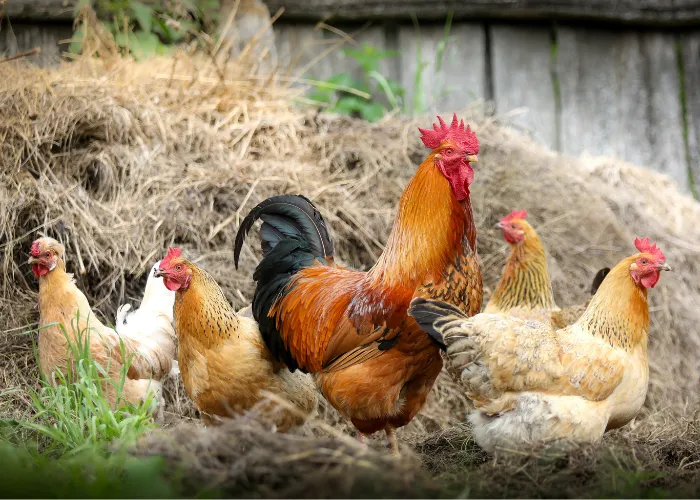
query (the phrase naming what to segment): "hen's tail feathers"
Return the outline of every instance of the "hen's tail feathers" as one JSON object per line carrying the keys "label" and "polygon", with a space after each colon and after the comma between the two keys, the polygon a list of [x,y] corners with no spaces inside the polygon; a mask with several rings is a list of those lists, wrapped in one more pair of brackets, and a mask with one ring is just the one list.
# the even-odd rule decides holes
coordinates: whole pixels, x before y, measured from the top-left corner
{"label": "hen's tail feathers", "polygon": [[123,304],[118,308],[115,321],[115,328],[119,334],[121,329],[123,329],[125,322],[127,314],[131,308],[131,304]]}
{"label": "hen's tail feathers", "polygon": [[422,330],[426,332],[444,351],[450,342],[450,336],[447,331],[456,326],[455,322],[459,323],[469,318],[459,308],[451,304],[445,302],[425,299],[421,298],[416,298],[412,300],[407,313],[414,318]]}
{"label": "hen's tail feathers", "polygon": [[260,229],[261,244],[264,255],[268,254],[282,241],[288,239],[301,239],[307,243],[315,257],[328,260],[333,258],[333,244],[329,236],[326,225],[320,213],[310,200],[300,195],[282,195],[269,198],[252,209],[242,222],[236,237],[234,249],[234,262],[237,269],[242,246],[246,236],[256,220],[262,219],[263,223]]}
{"label": "hen's tail feathers", "polygon": [[605,278],[607,276],[611,269],[606,267],[599,270],[595,276],[592,282],[591,289],[591,295],[595,295],[600,286]]}

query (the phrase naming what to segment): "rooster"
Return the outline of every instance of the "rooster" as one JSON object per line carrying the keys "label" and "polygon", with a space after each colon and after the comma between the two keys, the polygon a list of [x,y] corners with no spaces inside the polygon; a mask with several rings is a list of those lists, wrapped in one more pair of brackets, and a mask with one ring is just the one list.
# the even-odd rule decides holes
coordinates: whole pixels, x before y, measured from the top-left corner
{"label": "rooster", "polygon": [[[165,287],[175,293],[174,314],[175,330],[179,340],[178,355],[179,368],[186,390],[208,423],[215,423],[218,417],[228,417],[256,406],[268,414],[279,430],[283,431],[300,424],[315,411],[317,403],[317,391],[311,376],[299,372],[293,373],[280,363],[275,361],[261,338],[258,326],[254,319],[236,313],[211,275],[183,257],[179,248],[171,248],[154,275],[163,278]],[[271,393],[291,403],[288,407],[283,404],[267,407],[266,393]]]}
{"label": "rooster", "polygon": [[648,385],[647,345],[649,322],[648,290],[656,285],[663,270],[669,271],[663,252],[647,238],[637,238],[634,243],[639,253],[624,259],[609,272],[584,313],[575,324],[556,331],[547,323],[487,313],[468,318],[462,311],[447,303],[420,299],[413,300],[409,313],[428,334],[447,348],[451,371],[459,376],[477,411],[470,416],[475,441],[488,452],[500,449],[524,449],[538,442],[558,442],[566,446],[572,442],[598,442],[606,431],[623,426],[635,417],[644,403]]}
{"label": "rooster", "polygon": [[367,272],[341,268],[334,263],[333,246],[322,217],[310,201],[302,196],[277,196],[262,202],[244,219],[237,235],[234,256],[237,265],[245,235],[259,217],[264,221],[260,230],[264,255],[253,276],[257,284],[252,306],[264,339],[275,358],[284,362],[292,370],[298,369],[315,374],[318,386],[331,405],[348,417],[359,432],[358,438],[384,430],[393,454],[399,451],[394,429],[407,425],[421,409],[442,367],[440,348],[406,313],[413,297],[438,298],[457,305],[468,315],[476,314],[482,306],[482,280],[476,253],[476,234],[469,193],[474,174],[471,164],[477,161],[478,139],[455,115],[450,126],[438,117],[440,123],[429,130],[420,129],[423,143],[431,151],[408,184],[399,202],[398,212],[385,248],[377,263]]}
{"label": "rooster", "polygon": [[[585,310],[587,304],[560,309],[554,301],[544,245],[535,230],[526,220],[527,211],[517,209],[501,219],[496,226],[502,230],[511,250],[497,287],[483,312],[505,314],[527,319],[552,322],[555,327],[562,328],[575,322]],[[595,294],[602,281],[611,269],[603,268],[595,275],[591,288],[591,295]]]}
{"label": "rooster", "polygon": [[[173,307],[176,294],[163,286],[163,278],[154,276],[160,264],[160,260],[150,268],[141,304],[137,310],[130,312],[131,304],[125,304],[119,307],[116,317],[115,328],[118,334],[122,337],[134,338],[139,340],[144,344],[150,344],[156,346],[169,340],[174,342],[175,334],[173,323]],[[179,373],[177,363],[172,356],[170,360],[162,360],[171,364],[170,376],[174,376]]]}
{"label": "rooster", "polygon": [[[151,394],[161,402],[161,380],[170,372],[175,350],[174,338],[167,335],[157,336],[157,341],[136,336],[121,337],[115,330],[102,324],[92,310],[85,295],[78,289],[72,275],[67,273],[64,259],[65,249],[59,242],[51,238],[46,237],[36,240],[32,245],[28,262],[39,281],[40,330],[38,348],[41,373],[53,384],[54,379],[51,375],[57,368],[66,374],[72,361],[68,342],[76,343],[78,333],[89,330],[89,348],[93,359],[101,365],[112,379],[118,382],[125,360],[122,356],[122,344],[125,357],[131,360],[121,395],[127,401],[137,405]],[[105,384],[106,397],[113,406],[116,402],[116,394],[111,384]],[[158,410],[162,413],[162,403]]]}

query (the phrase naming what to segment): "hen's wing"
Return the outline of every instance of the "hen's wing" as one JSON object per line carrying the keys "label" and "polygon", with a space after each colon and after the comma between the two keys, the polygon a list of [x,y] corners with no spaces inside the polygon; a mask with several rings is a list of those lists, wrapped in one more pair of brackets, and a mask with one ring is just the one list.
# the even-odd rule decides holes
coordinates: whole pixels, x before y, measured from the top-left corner
{"label": "hen's wing", "polygon": [[120,336],[124,344],[126,356],[132,357],[128,374],[130,378],[152,378],[159,380],[170,374],[175,356],[175,334],[174,329],[168,317],[162,313],[147,319],[129,324]]}
{"label": "hen's wing", "polygon": [[534,391],[562,395],[575,395],[596,401],[606,399],[621,381],[624,373],[625,356],[600,339],[596,339],[576,326],[555,332],[549,325],[534,321],[483,313],[469,319],[454,306],[439,302],[415,299],[409,312],[424,330],[446,346],[452,371],[459,375],[470,397],[479,405],[485,405],[509,392]]}

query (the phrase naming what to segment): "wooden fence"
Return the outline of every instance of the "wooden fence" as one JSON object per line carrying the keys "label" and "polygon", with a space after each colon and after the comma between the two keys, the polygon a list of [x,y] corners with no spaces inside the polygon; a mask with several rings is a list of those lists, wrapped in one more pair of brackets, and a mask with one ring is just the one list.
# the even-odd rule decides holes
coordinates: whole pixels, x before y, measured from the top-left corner
{"label": "wooden fence", "polygon": [[[392,18],[386,9],[404,3],[339,0],[267,0],[271,11],[282,5],[288,9],[275,27],[279,61],[296,61],[297,73],[306,67],[305,76],[323,79],[340,72],[358,72],[356,65],[340,50],[333,50],[343,39],[343,35],[323,28],[314,22],[334,6],[337,22],[327,22],[354,36],[350,43],[367,43],[381,50],[397,50],[400,56],[382,61],[379,71],[404,86],[409,109],[416,103],[423,103],[425,112],[447,112],[464,108],[474,101],[491,101],[497,115],[509,114],[514,125],[532,135],[539,142],[568,155],[610,155],[668,174],[687,192],[700,193],[700,0],[674,0],[672,9],[667,0],[529,0],[473,0],[459,4],[434,0],[407,0],[426,18],[415,25],[399,12]],[[25,12],[10,32],[5,24],[0,32],[0,52],[12,53],[42,44],[42,63],[47,63],[58,55],[56,40],[70,38],[70,22],[39,23]],[[449,7],[454,8],[455,18],[446,40],[444,14],[438,23],[434,18]],[[45,10],[56,9],[69,20],[63,0],[42,0]],[[596,26],[573,22],[588,19],[598,6]],[[369,27],[351,22],[367,18],[374,19]],[[439,70],[436,56],[447,41]],[[500,19],[494,19],[492,10],[500,4]],[[385,11],[371,9],[381,3]],[[559,22],[536,20],[558,18]]]}

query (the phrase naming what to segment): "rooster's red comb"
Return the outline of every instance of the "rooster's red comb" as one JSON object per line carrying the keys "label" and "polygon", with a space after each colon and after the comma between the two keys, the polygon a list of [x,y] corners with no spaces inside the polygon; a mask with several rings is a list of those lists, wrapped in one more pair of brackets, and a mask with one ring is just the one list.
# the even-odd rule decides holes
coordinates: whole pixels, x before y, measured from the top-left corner
{"label": "rooster's red comb", "polygon": [[30,252],[30,254],[34,257],[39,257],[41,252],[40,245],[40,241],[36,240],[32,245]]}
{"label": "rooster's red comb", "polygon": [[635,246],[639,252],[651,254],[654,258],[661,262],[665,262],[666,259],[662,251],[656,245],[651,243],[650,238],[635,238]]}
{"label": "rooster's red comb", "polygon": [[169,266],[172,259],[180,257],[182,253],[182,249],[174,247],[169,247],[167,255],[162,259],[160,268],[165,268]]}
{"label": "rooster's red comb", "polygon": [[421,134],[421,139],[426,147],[433,149],[439,147],[441,143],[448,139],[453,139],[466,153],[473,154],[478,154],[479,148],[479,143],[476,134],[471,131],[468,124],[465,129],[464,121],[459,121],[455,112],[451,125],[448,127],[442,118],[438,115],[439,126],[433,123],[433,130],[419,128]]}
{"label": "rooster's red comb", "polygon": [[501,219],[501,222],[505,223],[511,221],[515,219],[526,219],[528,212],[525,210],[516,210]]}

